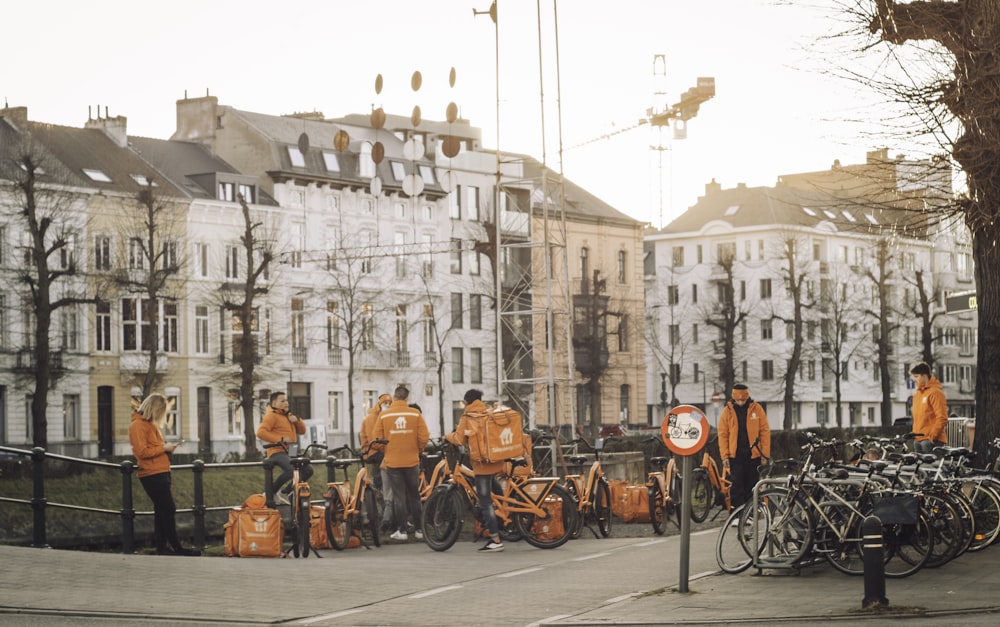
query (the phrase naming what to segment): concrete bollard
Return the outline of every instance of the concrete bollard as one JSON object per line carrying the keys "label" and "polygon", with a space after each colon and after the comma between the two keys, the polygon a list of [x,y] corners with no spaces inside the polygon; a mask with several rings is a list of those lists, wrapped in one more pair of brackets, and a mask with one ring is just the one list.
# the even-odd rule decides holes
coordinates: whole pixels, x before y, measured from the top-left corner
{"label": "concrete bollard", "polygon": [[864,569],[864,582],[865,594],[861,608],[865,609],[890,604],[885,594],[884,557],[882,526],[881,520],[873,515],[864,519],[862,526],[862,553]]}

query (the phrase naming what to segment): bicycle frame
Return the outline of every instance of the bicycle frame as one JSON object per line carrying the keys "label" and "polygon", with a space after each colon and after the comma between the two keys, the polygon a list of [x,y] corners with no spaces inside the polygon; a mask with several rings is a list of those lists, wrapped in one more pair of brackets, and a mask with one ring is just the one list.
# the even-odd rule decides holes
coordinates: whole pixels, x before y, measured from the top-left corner
{"label": "bicycle frame", "polygon": [[723,495],[726,509],[731,512],[732,508],[730,497],[731,480],[729,478],[730,472],[728,467],[723,467],[721,474],[719,468],[713,457],[706,451],[703,456],[701,467],[705,469],[711,483],[716,490]]}

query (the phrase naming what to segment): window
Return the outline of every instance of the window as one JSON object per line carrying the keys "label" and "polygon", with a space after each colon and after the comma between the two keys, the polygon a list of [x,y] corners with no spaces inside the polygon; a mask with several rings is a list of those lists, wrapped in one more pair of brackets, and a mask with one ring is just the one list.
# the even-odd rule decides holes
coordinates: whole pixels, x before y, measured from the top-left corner
{"label": "window", "polygon": [[716,247],[716,262],[722,264],[729,264],[736,259],[736,246],[735,242],[719,242]]}
{"label": "window", "polygon": [[618,343],[618,352],[626,352],[629,350],[628,333],[628,316],[624,314],[619,318],[617,335]]}
{"label": "window", "polygon": [[774,366],[772,360],[763,360],[761,363],[761,373],[762,380],[773,380],[774,376]]}
{"label": "window", "polygon": [[447,198],[448,202],[449,216],[452,219],[461,219],[461,209],[459,201],[461,186],[457,186],[456,189],[449,193]]}
{"label": "window", "polygon": [[620,386],[619,411],[619,422],[623,424],[627,424],[629,420],[630,394],[630,387],[627,383]]}
{"label": "window", "polygon": [[61,340],[61,347],[63,350],[76,351],[79,347],[79,313],[76,306],[67,306],[59,309]]}
{"label": "window", "polygon": [[173,387],[169,387],[164,390],[167,403],[166,421],[163,431],[163,435],[177,437],[181,434],[181,427],[180,422],[181,418],[179,397],[180,393],[179,388]]}
{"label": "window", "polygon": [[470,348],[470,383],[482,383],[482,367],[483,363],[482,358],[482,348]]}
{"label": "window", "polygon": [[396,181],[403,181],[406,176],[405,167],[403,163],[399,161],[390,161],[391,170],[393,177]]}
{"label": "window", "polygon": [[361,147],[359,158],[359,175],[364,178],[370,178],[374,177],[376,173],[375,164],[372,158],[372,147],[371,143],[365,142]]}
{"label": "window", "polygon": [[207,354],[210,352],[209,339],[209,311],[207,306],[201,305],[195,307],[195,352],[199,354]]}
{"label": "window", "polygon": [[465,211],[466,216],[471,220],[480,220],[480,207],[479,188],[476,186],[460,186],[462,193],[461,199],[462,207]]}
{"label": "window", "polygon": [[204,278],[209,276],[209,244],[205,243],[196,243],[193,262],[195,276]]}
{"label": "window", "polygon": [[760,297],[763,299],[770,299],[772,296],[772,283],[771,279],[760,279]]}
{"label": "window", "polygon": [[375,346],[374,335],[374,321],[373,317],[374,311],[373,305],[370,301],[362,304],[362,313],[361,344],[362,350],[374,350]]}
{"label": "window", "polygon": [[752,258],[752,244],[750,240],[746,240],[744,248],[745,248],[744,255],[746,261],[750,261]]}
{"label": "window", "polygon": [[425,353],[435,353],[434,329],[434,320],[433,305],[425,304],[423,308],[423,349]]}
{"label": "window", "polygon": [[470,329],[482,329],[482,294],[470,294],[469,297],[470,323]]}
{"label": "window", "polygon": [[765,319],[760,321],[761,331],[761,339],[766,340],[773,339],[773,327],[771,319]]}
{"label": "window", "polygon": [[451,349],[452,361],[452,383],[463,383],[463,378],[464,365],[463,360],[463,349],[460,347],[454,347]]}
{"label": "window", "polygon": [[305,350],[306,345],[305,338],[305,320],[304,303],[302,299],[291,299],[291,345],[293,349],[293,355],[296,349]]}
{"label": "window", "polygon": [[161,342],[162,350],[166,352],[174,353],[178,352],[178,307],[176,302],[171,301],[169,302],[161,302],[162,319],[161,330],[162,341]]}
{"label": "window", "polygon": [[589,278],[589,248],[584,247],[580,249],[580,257],[579,261],[582,282],[586,285]]}
{"label": "window", "polygon": [[95,329],[94,350],[100,353],[106,353],[111,351],[111,302],[100,300],[94,306],[94,313],[95,317],[94,324]]}
{"label": "window", "polygon": [[463,326],[463,293],[451,293],[451,329],[461,329]]}
{"label": "window", "polygon": [[173,241],[167,241],[162,244],[161,265],[161,269],[165,270],[176,271],[178,266],[177,243]]}
{"label": "window", "polygon": [[670,346],[677,346],[680,341],[680,333],[678,324],[670,324],[669,327],[669,338]]}
{"label": "window", "polygon": [[692,325],[692,344],[697,344],[698,342],[699,325],[696,323]]}
{"label": "window", "polygon": [[239,279],[239,255],[240,251],[239,247],[230,245],[226,247],[225,270],[225,277],[228,279]]}
{"label": "window", "polygon": [[239,389],[234,388],[227,391],[228,429],[228,434],[236,436],[241,435],[243,431],[242,420],[242,408]]}
{"label": "window", "polygon": [[406,308],[406,304],[398,304],[396,307],[395,342],[396,354],[401,356],[408,353],[408,330]]}
{"label": "window", "polygon": [[672,263],[673,267],[679,267],[684,265],[684,246],[673,246],[672,249]]}
{"label": "window", "polygon": [[292,246],[293,250],[291,251],[290,262],[291,267],[296,268],[302,268],[303,252],[305,248],[305,226],[300,223],[291,226],[294,239]]}
{"label": "window", "polygon": [[6,226],[0,225],[0,266],[5,265],[7,258],[7,231]]}
{"label": "window", "polygon": [[764,244],[764,240],[758,240],[758,260],[764,260],[765,252]]}
{"label": "window", "polygon": [[340,167],[336,152],[323,150],[322,155],[325,169],[329,172],[340,172]]}
{"label": "window", "polygon": [[111,269],[111,241],[109,236],[103,235],[95,235],[94,256],[94,269],[97,271],[106,271]]}
{"label": "window", "polygon": [[679,305],[679,286],[675,285],[669,285],[667,289],[668,305]]}
{"label": "window", "polygon": [[218,199],[231,202],[235,201],[235,184],[231,182],[220,182],[218,185]]}
{"label": "window", "polygon": [[144,259],[145,255],[141,240],[138,238],[130,238],[128,249],[128,261],[130,270],[140,270],[144,268]]}
{"label": "window", "polygon": [[327,429],[333,432],[337,432],[341,430],[341,416],[343,405],[343,393],[339,391],[330,391],[328,394],[328,412]]}
{"label": "window", "polygon": [[481,260],[480,253],[476,251],[472,251],[470,254],[469,273],[470,275],[477,276],[481,274]]}
{"label": "window", "polygon": [[305,162],[304,156],[297,146],[288,146],[287,150],[290,161],[292,167],[305,167],[306,163]]}
{"label": "window", "polygon": [[144,299],[135,299],[127,298],[122,300],[122,350],[129,351],[148,350],[152,341],[151,334],[151,323],[149,315],[149,308]]}
{"label": "window", "polygon": [[254,186],[246,184],[238,184],[238,195],[245,203],[252,204],[255,202],[256,196]]}
{"label": "window", "polygon": [[816,407],[817,411],[817,421],[819,425],[823,425],[827,424],[828,420],[828,403],[824,402],[818,402]]}
{"label": "window", "polygon": [[696,252],[697,262],[699,264],[703,263],[703,249],[701,244],[698,244],[696,248]]}
{"label": "window", "polygon": [[620,250],[617,254],[617,276],[619,284],[626,284],[626,251]]}
{"label": "window", "polygon": [[452,238],[450,244],[450,272],[453,274],[462,274],[462,240],[460,239]]}
{"label": "window", "polygon": [[79,440],[81,436],[80,411],[80,396],[75,394],[63,395],[63,435],[65,440],[72,441]]}
{"label": "window", "polygon": [[83,168],[82,170],[87,177],[96,182],[103,182],[108,183],[112,182],[109,176],[102,171],[97,169],[93,169]]}
{"label": "window", "polygon": [[698,302],[698,288],[697,284],[693,284],[692,287],[692,300],[691,302],[695,304]]}

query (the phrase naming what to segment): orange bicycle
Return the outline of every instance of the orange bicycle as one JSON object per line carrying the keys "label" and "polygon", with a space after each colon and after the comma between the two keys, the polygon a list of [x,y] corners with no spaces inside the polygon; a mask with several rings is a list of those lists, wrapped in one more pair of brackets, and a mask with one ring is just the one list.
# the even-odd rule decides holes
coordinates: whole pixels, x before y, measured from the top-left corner
{"label": "orange bicycle", "polygon": [[[334,549],[339,551],[347,548],[355,530],[362,532],[362,544],[369,549],[364,537],[366,532],[376,547],[381,545],[379,534],[379,517],[375,492],[362,457],[368,455],[373,445],[386,444],[388,440],[372,440],[360,456],[348,444],[333,450],[326,463],[333,468],[333,479],[336,474],[336,469],[342,469],[345,479],[340,482],[333,481],[327,484],[327,491],[324,495],[326,505],[324,519],[329,540]],[[352,487],[347,470],[351,465],[358,465],[359,469],[355,477]],[[337,458],[333,456],[344,450],[354,457],[348,458]]]}
{"label": "orange bicycle", "polygon": [[[650,458],[650,464],[659,469],[648,473],[646,485],[647,489],[650,519],[654,532],[658,535],[665,534],[666,520],[671,519],[679,526],[680,522],[679,515],[680,477],[674,457],[655,456]],[[662,439],[655,437],[649,437],[646,441],[653,441],[663,447]]]}
{"label": "orange bicycle", "polygon": [[732,509],[730,499],[730,488],[731,484],[729,468],[725,467],[720,473],[719,467],[712,456],[706,451],[703,455],[702,464],[693,470],[691,493],[691,517],[693,521],[700,523],[707,519],[708,515],[713,507],[720,505],[724,507],[716,516],[723,511],[728,512]]}
{"label": "orange bicycle", "polygon": [[[327,449],[325,445],[314,442],[302,449],[298,456],[289,459],[293,470],[292,484],[295,492],[289,502],[290,520],[287,531],[292,539],[292,545],[290,549],[293,553],[295,558],[301,557],[308,557],[311,549],[317,557],[321,557],[310,544],[310,524],[311,490],[309,482],[300,479],[302,469],[312,463],[308,455],[311,449]],[[263,449],[279,447],[288,453],[289,443],[285,442],[264,443]],[[273,504],[274,494],[266,494],[267,502]],[[285,550],[281,556],[286,557],[289,551]],[[270,489],[270,482],[268,481],[268,492]]]}
{"label": "orange bicycle", "polygon": [[[565,475],[563,483],[564,488],[572,495],[577,506],[578,515],[571,537],[578,538],[585,524],[597,536],[588,523],[592,520],[596,522],[601,536],[606,538],[610,535],[612,522],[612,507],[610,485],[604,473],[600,460],[600,449],[591,445],[584,438],[578,438],[569,442],[570,445],[583,443],[593,450],[594,460],[589,469],[585,479],[582,474]],[[589,456],[581,455],[570,455],[566,457],[572,464],[582,465],[588,461]]]}

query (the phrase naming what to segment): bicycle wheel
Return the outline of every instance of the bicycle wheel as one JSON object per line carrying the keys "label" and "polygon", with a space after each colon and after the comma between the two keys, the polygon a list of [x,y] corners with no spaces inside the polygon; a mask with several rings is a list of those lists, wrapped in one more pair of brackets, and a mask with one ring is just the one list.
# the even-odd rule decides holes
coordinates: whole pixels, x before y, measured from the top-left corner
{"label": "bicycle wheel", "polygon": [[297,521],[296,525],[298,533],[297,541],[299,545],[302,557],[308,557],[310,553],[310,500],[308,496],[297,496],[298,505],[297,510]]}
{"label": "bicycle wheel", "polygon": [[973,538],[968,548],[971,552],[979,551],[994,542],[1000,532],[1000,498],[991,486],[979,480],[965,482],[962,486],[963,493],[969,498],[974,514],[974,524],[975,530]]}
{"label": "bicycle wheel", "polygon": [[665,521],[667,517],[665,500],[658,486],[649,486],[647,489],[649,514],[653,530],[658,535],[663,535],[665,532]]}
{"label": "bicycle wheel", "polygon": [[353,530],[347,516],[346,508],[338,491],[334,490],[326,506],[325,518],[328,537],[333,548],[339,551],[344,550],[347,546]]}
{"label": "bicycle wheel", "polygon": [[702,468],[698,468],[692,473],[691,480],[691,492],[690,496],[691,506],[691,519],[695,522],[700,523],[705,521],[710,511],[714,504],[714,490],[707,472]]}
{"label": "bicycle wheel", "polygon": [[716,557],[719,567],[725,572],[731,574],[738,574],[749,568],[753,562],[753,552],[748,548],[754,545],[754,522],[757,526],[757,533],[761,534],[765,533],[768,525],[768,511],[764,508],[758,508],[757,515],[754,521],[748,520],[750,511],[745,505],[741,505],[732,511],[720,531],[716,544]]}
{"label": "bicycle wheel", "polygon": [[371,537],[373,544],[377,547],[381,547],[380,530],[380,518],[378,510],[376,495],[372,489],[366,488],[364,492],[362,514],[362,529],[365,529]]}
{"label": "bicycle wheel", "polygon": [[756,547],[762,560],[787,565],[800,563],[812,547],[814,524],[809,505],[803,498],[780,488],[763,490],[758,495],[758,504],[767,511],[767,528],[755,536],[760,545]]}
{"label": "bicycle wheel", "polygon": [[606,538],[610,536],[612,524],[612,514],[610,486],[606,478],[602,477],[597,481],[593,508],[597,523],[601,536]]}
{"label": "bicycle wheel", "polygon": [[923,567],[931,568],[941,566],[957,556],[964,540],[963,525],[959,511],[953,503],[937,493],[925,492],[924,496],[923,507],[933,531],[934,540],[930,556]]}
{"label": "bicycle wheel", "polygon": [[574,508],[577,508],[578,515],[573,518],[570,536],[573,540],[579,538],[583,527],[583,514],[579,512],[579,505],[580,499],[573,482],[566,482],[562,484],[563,489],[571,496],[571,503]]}
{"label": "bicycle wheel", "polygon": [[425,542],[435,551],[446,551],[457,541],[463,526],[463,497],[460,493],[461,488],[454,486],[442,486],[434,489],[425,503],[421,524]]}
{"label": "bicycle wheel", "polygon": [[825,557],[834,568],[847,575],[864,575],[864,565],[862,547],[862,528],[864,517],[838,502],[825,502],[820,505],[825,518],[818,517],[813,543],[814,549]]}
{"label": "bicycle wheel", "polygon": [[933,533],[925,515],[921,513],[917,525],[883,525],[883,545],[885,553],[885,576],[889,578],[901,578],[906,577],[920,570],[930,557],[934,542]]}
{"label": "bicycle wheel", "polygon": [[575,503],[569,493],[559,485],[554,485],[540,506],[546,513],[546,518],[542,519],[530,513],[517,513],[514,517],[515,523],[522,534],[526,542],[538,548],[547,549],[555,548],[563,545],[570,539],[574,518],[579,517],[575,509]]}

